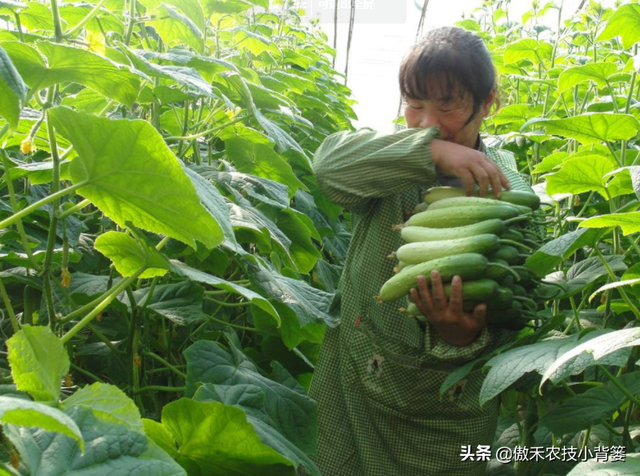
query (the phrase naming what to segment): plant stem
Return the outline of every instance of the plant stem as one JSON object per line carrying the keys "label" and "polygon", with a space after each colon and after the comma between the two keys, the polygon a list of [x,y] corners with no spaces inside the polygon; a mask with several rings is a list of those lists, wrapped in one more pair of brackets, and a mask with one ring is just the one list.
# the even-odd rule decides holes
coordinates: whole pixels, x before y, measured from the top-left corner
{"label": "plant stem", "polygon": [[138,394],[149,391],[153,391],[174,392],[184,392],[187,387],[176,387],[162,386],[155,385],[151,386],[142,387],[134,391],[134,394]]}
{"label": "plant stem", "polygon": [[61,190],[38,201],[23,209],[19,212],[11,216],[0,222],[0,230],[11,225],[21,218],[28,215],[39,208],[76,190],[85,186],[89,183],[89,180],[84,181]]}
{"label": "plant stem", "polygon": [[[11,206],[14,213],[19,209],[13,186],[13,181],[11,177],[9,161],[4,150],[0,150],[0,156],[1,154],[5,173],[7,188],[9,193]],[[26,254],[27,254],[31,267],[39,272],[40,268],[35,259],[31,250],[25,230],[22,221],[18,220],[16,224],[21,241]]]}
{"label": "plant stem", "polygon": [[186,374],[175,367],[166,360],[160,356],[152,352],[148,351],[143,353],[144,355],[152,358],[157,361],[161,363],[171,370],[177,375],[184,379],[186,379]]}
{"label": "plant stem", "polygon": [[124,279],[119,283],[112,290],[93,311],[88,314],[71,329],[61,338],[62,344],[66,343],[90,322],[101,312],[119,295],[121,291],[125,289],[141,274],[145,271],[146,267],[143,266],[132,275]]}
{"label": "plant stem", "polygon": [[70,367],[79,373],[84,375],[98,382],[104,383],[104,381],[92,373],[88,371],[83,369],[74,363],[72,362]]}
{"label": "plant stem", "polygon": [[238,117],[226,123],[221,125],[199,133],[186,136],[171,136],[165,137],[165,140],[187,140],[196,139],[207,135],[215,132],[245,119],[243,115],[242,117]]}
{"label": "plant stem", "polygon": [[55,42],[61,43],[63,39],[63,34],[61,26],[61,22],[59,13],[58,4],[58,0],[51,0],[51,4],[52,12],[54,26]]}
{"label": "plant stem", "polygon": [[[636,317],[636,319],[640,320],[640,312],[628,296],[625,290],[621,288],[617,288],[626,304],[627,304]],[[617,281],[618,279],[599,249],[598,250],[597,245],[594,249],[600,258],[604,266],[613,282]]]}
{"label": "plant stem", "polygon": [[58,214],[57,216],[58,220],[62,220],[73,214],[78,211],[92,203],[89,201],[91,200],[86,199],[73,206]]}
{"label": "plant stem", "polygon": [[64,35],[64,36],[68,37],[72,37],[79,33],[86,23],[90,21],[97,14],[104,4],[106,4],[107,0],[100,0],[95,6],[83,19]]}
{"label": "plant stem", "polygon": [[131,39],[133,28],[135,24],[136,4],[136,0],[129,0],[129,16],[125,38],[124,45],[129,46]]}
{"label": "plant stem", "polygon": [[209,295],[204,297],[205,300],[213,302],[221,306],[230,307],[239,307],[246,306],[251,304],[251,302],[227,303],[229,302],[227,302],[221,301],[214,298]]}
{"label": "plant stem", "polygon": [[596,364],[597,368],[612,382],[614,386],[615,386],[632,402],[637,405],[640,405],[640,401],[632,394],[629,391],[619,380],[606,369],[606,367],[601,364]]}
{"label": "plant stem", "polygon": [[0,277],[0,294],[4,303],[10,318],[11,323],[14,333],[20,332],[20,326],[15,315],[10,299],[2,282],[2,280]]}
{"label": "plant stem", "polygon": [[230,323],[226,321],[218,319],[212,316],[208,316],[208,320],[212,321],[231,327],[242,330],[250,331],[254,332],[258,332],[258,329],[249,327],[242,326],[235,324]]}

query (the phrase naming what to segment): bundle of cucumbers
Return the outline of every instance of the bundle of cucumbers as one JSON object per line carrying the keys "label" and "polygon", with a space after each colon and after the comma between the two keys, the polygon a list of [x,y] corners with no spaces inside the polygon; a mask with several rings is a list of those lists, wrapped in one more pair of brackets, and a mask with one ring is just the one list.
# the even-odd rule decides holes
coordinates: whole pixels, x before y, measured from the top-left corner
{"label": "bundle of cucumbers", "polygon": [[[445,284],[458,274],[463,280],[462,292],[465,311],[471,311],[480,303],[487,303],[487,324],[516,329],[524,327],[535,314],[538,304],[532,298],[539,283],[524,265],[525,259],[540,246],[534,233],[529,230],[536,222],[532,212],[540,207],[540,199],[536,194],[519,191],[503,191],[499,199],[466,196],[466,190],[458,187],[436,187],[427,191],[422,204],[405,224],[396,227],[406,243],[388,257],[398,259],[397,273],[383,285],[376,299],[380,302],[394,301],[408,295],[418,276],[423,275],[429,283],[432,270],[438,270]],[[424,322],[424,318],[415,304],[411,303],[408,308],[400,310]],[[447,297],[451,291],[451,284],[444,286]]]}

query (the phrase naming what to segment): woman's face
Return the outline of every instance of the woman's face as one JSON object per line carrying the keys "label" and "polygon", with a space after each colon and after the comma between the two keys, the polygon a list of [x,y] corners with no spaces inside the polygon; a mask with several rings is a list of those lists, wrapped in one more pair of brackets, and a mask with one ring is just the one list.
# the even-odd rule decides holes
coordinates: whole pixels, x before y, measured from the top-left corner
{"label": "woman's face", "polygon": [[473,99],[469,93],[459,94],[449,94],[436,83],[429,86],[430,100],[417,100],[409,98],[403,98],[406,103],[404,113],[408,128],[424,128],[434,126],[439,127],[442,139],[461,145],[472,148],[476,147],[479,131],[483,120],[488,114],[491,106],[495,99],[495,90],[491,91],[489,95],[472,121],[465,125],[473,111]]}

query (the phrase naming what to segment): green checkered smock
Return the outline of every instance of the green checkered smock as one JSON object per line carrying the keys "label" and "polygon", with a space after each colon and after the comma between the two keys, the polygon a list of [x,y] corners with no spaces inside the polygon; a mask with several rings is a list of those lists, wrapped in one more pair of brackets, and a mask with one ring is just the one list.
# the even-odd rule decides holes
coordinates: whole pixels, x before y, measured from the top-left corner
{"label": "green checkered smock", "polygon": [[[451,178],[438,176],[432,163],[429,142],[439,136],[436,128],[415,128],[384,135],[366,127],[356,132],[344,131],[330,135],[318,149],[314,158],[314,169],[320,186],[331,200],[352,212],[353,234],[340,284],[341,302],[341,321],[338,327],[326,331],[309,393],[319,404],[319,438],[317,455],[313,458],[324,476],[476,476],[484,474],[486,461],[461,461],[461,446],[492,445],[498,417],[498,403],[496,398],[481,409],[478,402],[483,376],[480,370],[471,373],[439,401],[438,389],[451,370],[512,339],[517,333],[503,329],[485,327],[474,342],[465,347],[451,346],[429,326],[425,329],[417,321],[398,312],[398,308],[407,306],[406,298],[378,305],[374,299],[384,282],[394,275],[396,262],[385,258],[403,244],[400,234],[391,227],[404,222],[427,188],[443,183],[453,185]],[[513,156],[509,152],[485,147],[481,142],[481,149],[499,165],[510,181],[512,189],[532,191],[517,171]]]}

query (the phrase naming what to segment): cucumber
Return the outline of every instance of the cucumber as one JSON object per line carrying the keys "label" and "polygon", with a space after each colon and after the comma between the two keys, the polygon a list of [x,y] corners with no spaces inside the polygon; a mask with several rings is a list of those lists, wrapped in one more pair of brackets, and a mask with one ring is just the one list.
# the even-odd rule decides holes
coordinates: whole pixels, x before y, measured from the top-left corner
{"label": "cucumber", "polygon": [[[513,292],[508,288],[498,286],[496,293],[491,299],[484,301],[487,305],[487,311],[501,311],[511,308],[513,300]],[[469,312],[473,310],[475,306],[483,302],[479,300],[469,300],[464,302],[464,309]]]}
{"label": "cucumber", "polygon": [[[484,278],[473,281],[467,281],[462,283],[462,294],[463,300],[469,300],[484,301],[492,298],[497,293],[498,285],[494,280]],[[452,288],[451,284],[444,285],[444,290],[447,297],[450,297]]]}
{"label": "cucumber", "polygon": [[519,263],[520,259],[519,253],[517,248],[507,245],[502,245],[497,252],[489,256],[490,260],[497,259],[504,260],[510,265],[515,265]]}
{"label": "cucumber", "polygon": [[540,198],[534,193],[516,190],[511,190],[507,191],[501,191],[500,201],[508,202],[509,203],[528,207],[534,210],[538,209],[540,206]]}
{"label": "cucumber", "polygon": [[498,280],[503,280],[510,275],[509,271],[503,267],[492,266],[490,265],[495,263],[500,264],[504,266],[510,266],[505,260],[499,259],[491,258],[485,277],[488,278]]}
{"label": "cucumber", "polygon": [[[505,204],[505,201],[497,200],[495,199],[471,196],[471,197],[464,196],[462,197],[454,197],[442,199],[430,205],[428,209],[433,210],[447,208],[467,206],[500,206]],[[531,208],[515,204],[509,204],[518,210],[520,214],[526,214],[532,212]]]}
{"label": "cucumber", "polygon": [[515,284],[515,280],[513,276],[509,274],[507,276],[500,280],[500,285],[504,287],[510,287],[514,285]]}
{"label": "cucumber", "polygon": [[523,234],[516,230],[512,228],[509,228],[503,233],[502,238],[521,242],[524,238]]}
{"label": "cucumber", "polygon": [[429,283],[432,270],[438,270],[441,276],[444,281],[451,280],[453,276],[458,275],[464,280],[471,280],[483,277],[488,265],[488,261],[483,255],[476,253],[464,253],[459,255],[449,256],[429,261],[404,269],[394,276],[389,279],[382,287],[380,291],[380,295],[375,298],[379,302],[386,302],[398,299],[406,295],[412,287],[416,287],[416,278],[423,274]]}
{"label": "cucumber", "polygon": [[440,200],[449,198],[458,197],[462,197],[466,196],[466,189],[459,187],[442,186],[440,187],[435,187],[431,188],[425,192],[423,199],[426,203],[430,205]]}
{"label": "cucumber", "polygon": [[[462,286],[462,293],[463,301],[470,300],[485,302],[493,297],[496,293],[498,289],[498,285],[495,281],[488,279],[480,279],[478,280],[464,282]],[[421,314],[416,304],[414,303],[410,303],[407,308],[407,313],[413,316]],[[444,290],[447,297],[450,297],[452,285],[450,284],[444,286]]]}
{"label": "cucumber", "polygon": [[406,223],[409,226],[422,226],[436,228],[448,228],[468,225],[496,218],[504,220],[513,218],[519,215],[518,211],[514,207],[501,205],[499,206],[493,206],[481,207],[475,206],[457,207],[435,210],[428,210],[412,216]]}
{"label": "cucumber", "polygon": [[421,212],[426,211],[429,206],[427,203],[423,202],[421,202],[414,208],[413,213],[416,214]]}
{"label": "cucumber", "polygon": [[396,255],[399,260],[405,263],[412,264],[420,263],[447,256],[457,255],[463,253],[471,253],[490,254],[496,252],[500,247],[500,240],[495,234],[482,234],[480,235],[443,241],[416,242],[403,245],[397,250]]}
{"label": "cucumber", "polygon": [[514,295],[519,296],[527,296],[527,292],[525,288],[518,284],[515,284],[511,286],[512,292],[513,290]]}
{"label": "cucumber", "polygon": [[406,243],[448,240],[473,236],[481,234],[490,233],[500,236],[507,228],[503,221],[499,219],[490,219],[469,225],[451,228],[432,228],[413,226],[407,226],[401,229],[401,236]]}

